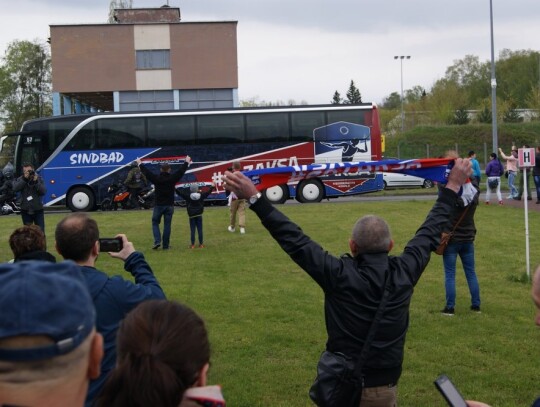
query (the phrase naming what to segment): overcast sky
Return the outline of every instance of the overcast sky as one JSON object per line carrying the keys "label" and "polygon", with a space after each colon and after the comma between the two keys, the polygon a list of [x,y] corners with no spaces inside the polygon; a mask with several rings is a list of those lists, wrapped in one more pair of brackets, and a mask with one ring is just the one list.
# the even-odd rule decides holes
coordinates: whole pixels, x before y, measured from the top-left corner
{"label": "overcast sky", "polygon": [[[412,59],[403,61],[403,85],[405,90],[419,85],[429,90],[435,81],[444,76],[446,68],[467,55],[478,55],[481,61],[491,60],[489,0],[193,0],[168,0],[169,6],[180,7],[183,22],[233,20],[238,21],[239,96],[241,100],[253,98],[269,101],[304,100],[311,104],[330,102],[336,89],[345,97],[350,80],[354,80],[362,95],[363,101],[379,103],[392,92],[400,92],[401,83],[400,62],[393,59],[394,55],[410,55]],[[110,0],[0,0],[0,55],[4,55],[7,44],[14,40],[46,39],[49,35],[49,24],[103,23],[107,20]],[[495,57],[503,49],[540,51],[540,0],[493,0]],[[133,0],[133,7],[157,7],[166,4],[167,0]]]}

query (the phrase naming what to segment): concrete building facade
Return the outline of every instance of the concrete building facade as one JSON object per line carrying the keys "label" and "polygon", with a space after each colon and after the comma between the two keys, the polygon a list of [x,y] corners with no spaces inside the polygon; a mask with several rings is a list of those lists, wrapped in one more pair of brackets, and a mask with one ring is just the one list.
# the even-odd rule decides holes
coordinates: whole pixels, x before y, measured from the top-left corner
{"label": "concrete building facade", "polygon": [[50,25],[50,34],[52,67],[53,111],[55,115],[96,111],[122,111],[203,109],[238,106],[237,21],[209,22],[180,22],[180,12],[178,8],[163,7],[156,9],[116,9],[115,24]]}

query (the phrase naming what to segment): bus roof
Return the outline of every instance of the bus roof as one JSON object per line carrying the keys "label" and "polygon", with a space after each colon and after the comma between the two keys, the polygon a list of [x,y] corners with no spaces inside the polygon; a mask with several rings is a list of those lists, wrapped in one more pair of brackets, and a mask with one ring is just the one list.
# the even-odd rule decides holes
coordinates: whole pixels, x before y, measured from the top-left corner
{"label": "bus roof", "polygon": [[183,115],[196,114],[205,115],[211,113],[225,113],[248,112],[275,111],[288,111],[311,110],[326,110],[330,109],[343,110],[357,109],[359,108],[372,109],[377,107],[372,103],[362,103],[360,104],[341,104],[301,105],[279,106],[265,106],[247,107],[225,108],[173,110],[130,111],[118,112],[102,112],[43,117],[34,119],[27,120],[24,124],[30,123],[34,123],[42,121],[59,120],[69,120],[78,119],[81,121],[90,117],[97,116],[125,116],[174,114]]}

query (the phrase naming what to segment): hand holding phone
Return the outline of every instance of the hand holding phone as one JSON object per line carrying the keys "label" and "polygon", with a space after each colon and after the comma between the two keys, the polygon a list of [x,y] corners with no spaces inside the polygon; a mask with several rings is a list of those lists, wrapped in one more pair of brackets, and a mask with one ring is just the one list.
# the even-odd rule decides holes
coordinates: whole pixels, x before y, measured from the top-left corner
{"label": "hand holding phone", "polygon": [[116,237],[114,238],[101,238],[99,239],[100,249],[101,252],[118,252],[122,250],[123,246],[123,242],[121,238],[120,237]]}
{"label": "hand holding phone", "polygon": [[454,385],[446,375],[441,375],[433,382],[437,388],[441,393],[447,402],[449,406],[454,407],[468,407],[467,403]]}

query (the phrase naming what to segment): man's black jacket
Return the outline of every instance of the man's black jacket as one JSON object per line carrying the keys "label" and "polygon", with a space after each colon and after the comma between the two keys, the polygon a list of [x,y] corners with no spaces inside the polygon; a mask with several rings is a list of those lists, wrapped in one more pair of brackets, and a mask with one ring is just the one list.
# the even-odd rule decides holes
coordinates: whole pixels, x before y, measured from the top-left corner
{"label": "man's black jacket", "polygon": [[400,256],[391,256],[386,252],[360,255],[355,258],[345,255],[339,258],[332,256],[319,245],[304,234],[300,228],[263,198],[250,207],[259,217],[272,236],[297,264],[311,276],[324,291],[325,301],[325,317],[328,339],[326,347],[330,351],[341,352],[354,358],[358,357],[382,296],[386,272],[388,273],[391,291],[387,306],[380,323],[363,370],[366,388],[389,384],[396,384],[400,376],[403,359],[405,339],[409,323],[409,306],[414,287],[429,262],[431,253],[439,244],[442,230],[454,213],[458,197],[453,191],[444,188],[423,224],[409,242]]}
{"label": "man's black jacket", "polygon": [[159,175],[156,175],[142,164],[139,167],[148,180],[154,184],[156,197],[156,206],[173,206],[174,202],[175,186],[180,180],[189,166],[188,162],[184,162],[177,171],[171,174],[171,173],[160,171]]}

